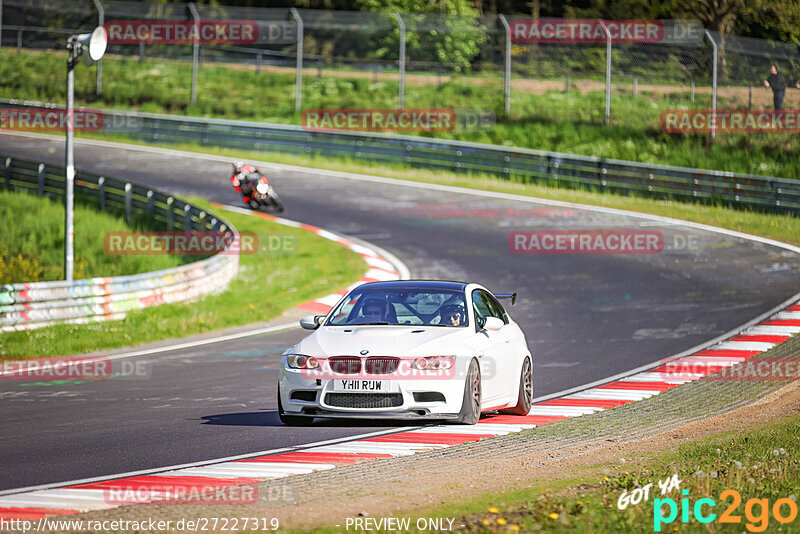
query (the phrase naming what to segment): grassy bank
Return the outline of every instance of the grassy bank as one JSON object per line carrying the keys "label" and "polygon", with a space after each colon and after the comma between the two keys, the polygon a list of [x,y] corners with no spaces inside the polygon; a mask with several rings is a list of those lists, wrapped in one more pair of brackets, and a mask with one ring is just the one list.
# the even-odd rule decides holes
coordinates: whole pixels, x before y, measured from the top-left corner
{"label": "grassy bank", "polygon": [[[7,222],[0,233],[0,284],[61,280],[64,272],[64,204],[45,197],[39,197],[28,193],[0,191],[0,220]],[[104,233],[129,231],[133,229],[122,219],[77,203],[74,214],[74,275],[76,279],[99,277],[128,275],[169,268],[198,259],[175,256],[154,256],[110,255],[103,248]]]}
{"label": "grassy bank", "polygon": [[[792,134],[721,134],[710,148],[705,134],[668,134],[660,131],[659,116],[665,109],[710,107],[710,96],[702,93],[692,103],[685,88],[678,87],[640,91],[637,99],[632,97],[630,90],[619,87],[612,96],[612,125],[604,125],[604,92],[595,90],[583,93],[575,88],[564,94],[563,89],[543,89],[545,81],[519,80],[528,84],[512,92],[512,114],[504,115],[502,93],[498,80],[463,76],[436,83],[428,77],[409,77],[406,89],[407,104],[416,108],[437,107],[490,110],[498,116],[497,125],[485,131],[460,131],[435,134],[441,137],[646,162],[688,166],[794,178],[800,176],[800,141]],[[197,104],[190,104],[191,64],[150,59],[140,64],[136,59],[105,58],[103,96],[96,98],[93,71],[88,69],[76,77],[76,102],[90,106],[271,122],[298,124],[301,118],[294,108],[294,74],[285,70],[256,72],[253,66],[204,65],[199,74]],[[321,77],[306,74],[303,90],[303,108],[388,108],[397,107],[398,82],[383,76],[376,81],[360,73],[326,71]],[[25,52],[19,55],[7,54],[0,64],[1,97],[65,102],[64,87],[50,82],[63,76],[63,54]],[[741,94],[720,95],[719,108],[742,106]]]}
{"label": "grassy bank", "polygon": [[[620,465],[585,469],[585,475],[513,489],[505,492],[484,494],[467,502],[440,505],[394,513],[391,517],[411,517],[409,532],[416,532],[416,518],[453,518],[454,531],[486,533],[531,532],[572,532],[581,533],[632,532],[653,533],[657,523],[660,532],[761,532],[799,532],[800,524],[796,516],[789,524],[778,523],[773,512],[775,502],[783,498],[781,515],[788,518],[792,509],[785,499],[792,500],[796,510],[800,481],[800,415],[796,415],[745,431],[721,433],[680,446],[676,451],[649,455],[628,456]],[[693,510],[699,499],[711,499],[715,505],[711,508],[707,500],[701,509],[702,516],[716,515],[707,526],[696,519]],[[680,483],[662,496],[658,481],[666,482],[676,474]],[[649,484],[648,499],[632,505],[629,498],[636,489],[639,496]],[[720,518],[729,507],[739,521],[734,523],[721,523]],[[735,497],[722,495],[725,490],[738,491],[741,501],[735,509],[731,505]],[[342,528],[322,528],[311,530],[319,534],[343,532]],[[682,522],[682,501],[688,498],[688,520]],[[674,501],[677,513],[670,521],[670,498]],[[654,507],[659,504],[659,522],[654,520]],[[752,498],[769,504],[763,509],[760,502],[748,503]]]}
{"label": "grassy bank", "polygon": [[[12,359],[83,353],[202,333],[214,330],[268,320],[301,303],[344,287],[358,279],[368,268],[361,258],[344,247],[304,230],[282,226],[258,217],[227,212],[223,215],[240,231],[257,233],[261,244],[268,244],[270,236],[285,236],[284,243],[291,244],[271,251],[260,249],[258,254],[240,256],[240,273],[223,292],[208,296],[190,304],[166,304],[130,313],[124,320],[90,325],[61,325],[29,331],[4,334],[0,343],[0,357]],[[213,212],[220,210],[195,197],[191,202]],[[144,256],[149,261],[157,256]]]}
{"label": "grassy bank", "polygon": [[[507,494],[486,496],[468,504],[431,511],[429,515],[436,517],[460,517],[469,532],[504,532],[515,527],[525,531],[561,532],[568,528],[571,532],[653,532],[656,524],[661,532],[707,530],[693,515],[694,504],[701,498],[711,498],[716,504],[712,511],[706,503],[702,509],[703,516],[716,513],[716,519],[708,525],[708,532],[762,531],[761,526],[772,531],[800,532],[800,522],[781,525],[771,512],[777,499],[792,499],[796,504],[800,479],[800,450],[797,437],[800,432],[800,416],[793,416],[780,421],[742,432],[720,434],[682,446],[677,451],[659,455],[654,458],[626,458],[630,466],[591,480],[573,481],[564,487],[523,490]],[[740,518],[737,523],[720,523],[720,517],[733,501],[734,497],[721,497],[724,490],[736,490],[742,501],[731,514]],[[652,482],[648,500],[618,508],[636,488],[643,488]],[[667,480],[677,474],[681,487],[662,496],[658,482]],[[655,516],[667,520],[671,513],[667,499],[674,499],[678,512],[671,522],[654,520],[655,499],[662,499]],[[686,523],[681,520],[681,498],[689,498],[689,517]],[[747,504],[750,499],[768,500],[767,511],[759,504]],[[782,514],[789,517],[790,505],[784,502]],[[688,490],[688,496],[682,495],[681,490]]]}

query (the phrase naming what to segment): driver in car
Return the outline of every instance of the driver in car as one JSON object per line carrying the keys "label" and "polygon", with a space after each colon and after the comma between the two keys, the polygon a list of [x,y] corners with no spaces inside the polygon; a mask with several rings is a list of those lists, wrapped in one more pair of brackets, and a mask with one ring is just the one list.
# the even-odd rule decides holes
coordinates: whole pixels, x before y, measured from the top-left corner
{"label": "driver in car", "polygon": [[448,306],[443,306],[441,313],[441,324],[448,326],[462,326],[465,322],[466,317],[465,316],[464,309],[460,306],[450,305]]}
{"label": "driver in car", "polygon": [[364,323],[385,322],[387,321],[386,312],[387,303],[383,301],[374,299],[370,299],[363,304],[362,311],[362,316],[358,322]]}

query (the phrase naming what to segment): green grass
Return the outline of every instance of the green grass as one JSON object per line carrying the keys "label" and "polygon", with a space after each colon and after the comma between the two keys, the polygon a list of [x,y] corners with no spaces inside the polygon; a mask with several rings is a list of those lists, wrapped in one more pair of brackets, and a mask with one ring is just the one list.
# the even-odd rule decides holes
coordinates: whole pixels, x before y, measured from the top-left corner
{"label": "green grass", "polygon": [[[0,284],[61,280],[64,272],[64,204],[51,199],[22,192],[0,191],[0,220],[6,221],[0,234]],[[189,261],[196,261],[198,257],[111,255],[105,252],[103,245],[103,235],[107,232],[123,232],[133,230],[123,219],[77,203],[74,212],[74,275],[76,279],[86,278],[128,275],[174,267]]]}
{"label": "green grass", "polygon": [[[269,236],[285,236],[296,245],[294,249],[240,256],[240,273],[223,292],[205,297],[191,304],[166,304],[130,313],[124,320],[90,325],[60,325],[29,331],[4,334],[0,340],[0,357],[11,359],[22,359],[45,356],[77,354],[208,332],[214,330],[268,320],[278,316],[284,311],[304,302],[340,289],[356,281],[368,268],[361,258],[341,245],[317,236],[311,232],[279,225],[261,218],[228,212],[220,213],[241,232],[256,232],[260,243],[265,243]],[[213,212],[221,211],[201,199],[193,198],[190,202]],[[156,256],[145,256],[148,262]]]}
{"label": "green grass", "polygon": [[[710,107],[710,95],[698,94],[695,103],[690,102],[686,91],[658,95],[641,90],[637,99],[621,88],[612,96],[612,124],[604,125],[604,92],[552,91],[541,95],[517,90],[512,92],[512,114],[505,116],[500,79],[458,75],[445,83],[424,85],[409,77],[406,89],[406,106],[488,109],[496,113],[499,121],[491,130],[475,132],[449,132],[435,135],[442,137],[611,158],[795,178],[800,175],[800,140],[793,134],[721,134],[711,147],[706,135],[667,134],[660,131],[659,116],[664,109]],[[88,106],[296,124],[301,120],[294,108],[294,74],[265,71],[258,75],[253,66],[204,65],[199,74],[197,104],[190,104],[191,67],[189,63],[149,59],[141,64],[134,58],[105,58],[103,95],[99,99],[94,96],[94,70],[79,66],[76,77],[76,102]],[[392,108],[397,106],[398,82],[382,78],[376,82],[369,77],[326,74],[322,78],[305,74],[303,92],[303,108]],[[51,52],[41,53],[25,52],[19,55],[8,53],[0,64],[0,93],[1,97],[65,102],[64,84],[51,82],[64,76],[64,54]],[[719,108],[742,106],[742,102],[719,98]]]}
{"label": "green grass", "polygon": [[[768,499],[770,511],[777,499],[788,498],[797,499],[800,487],[800,414],[782,420],[745,431],[722,433],[680,446],[676,451],[651,457],[644,455],[626,458],[626,463],[603,471],[598,468],[581,469],[579,475],[526,487],[515,486],[508,491],[484,494],[465,502],[394,512],[392,517],[412,517],[412,527],[417,517],[454,518],[454,525],[466,525],[456,531],[496,533],[523,531],[595,533],[614,532],[654,532],[654,499],[675,499],[678,515],[672,523],[661,525],[661,532],[745,532],[768,524],[768,532],[800,532],[800,518],[787,525],[781,525],[772,517],[764,519],[758,506],[750,505],[751,517],[745,515],[749,499]],[[707,529],[692,516],[693,505],[701,498],[712,498],[716,504],[713,510],[717,517]],[[740,524],[721,524],[719,518],[732,501],[720,498],[723,490],[737,490],[741,496],[741,503],[733,514],[741,517]],[[621,496],[652,483],[649,500],[618,510],[618,502]],[[680,488],[662,496],[657,482],[666,480],[675,474],[680,478]],[[681,523],[681,490],[689,490],[689,522]],[[341,532],[341,529],[322,527],[311,531],[316,533]],[[663,505],[663,515],[668,517],[669,505]],[[788,515],[789,507],[785,503],[781,514]],[[706,504],[701,511],[707,516],[710,510]]]}

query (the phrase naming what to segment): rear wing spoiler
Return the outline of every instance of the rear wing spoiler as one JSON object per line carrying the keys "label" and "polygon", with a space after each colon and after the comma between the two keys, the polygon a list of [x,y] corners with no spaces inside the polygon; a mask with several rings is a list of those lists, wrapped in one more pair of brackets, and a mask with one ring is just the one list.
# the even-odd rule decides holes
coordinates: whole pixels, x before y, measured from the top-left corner
{"label": "rear wing spoiler", "polygon": [[494,293],[493,296],[498,299],[511,299],[511,305],[515,305],[517,294],[516,292],[512,293]]}

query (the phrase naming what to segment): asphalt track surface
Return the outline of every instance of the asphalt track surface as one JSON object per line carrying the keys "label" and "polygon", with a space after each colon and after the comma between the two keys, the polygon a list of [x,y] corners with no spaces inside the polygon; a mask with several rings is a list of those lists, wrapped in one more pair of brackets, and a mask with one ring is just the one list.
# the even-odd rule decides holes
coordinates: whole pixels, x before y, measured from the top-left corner
{"label": "asphalt track surface", "polygon": [[[319,175],[315,173],[281,171],[270,175],[287,208],[284,216],[369,241],[397,255],[416,277],[477,281],[498,292],[518,291],[518,302],[510,311],[525,333],[534,356],[535,396],[541,396],[597,380],[676,354],[724,333],[761,314],[800,291],[800,256],[776,247],[711,232],[627,216]],[[147,378],[65,383],[0,380],[0,490],[136,471],[305,444],[390,428],[373,424],[319,421],[309,428],[282,427],[276,413],[277,362],[282,351],[305,335],[297,329],[132,359],[145,370]],[[98,147],[78,141],[75,160],[78,168],[147,185],[180,195],[200,195],[221,203],[240,204],[228,181],[230,163],[193,156],[160,154],[122,147]],[[509,234],[515,230],[601,230],[605,229],[661,231],[666,249],[659,254],[514,254],[509,249]],[[63,140],[0,135],[0,153],[63,166]]]}

